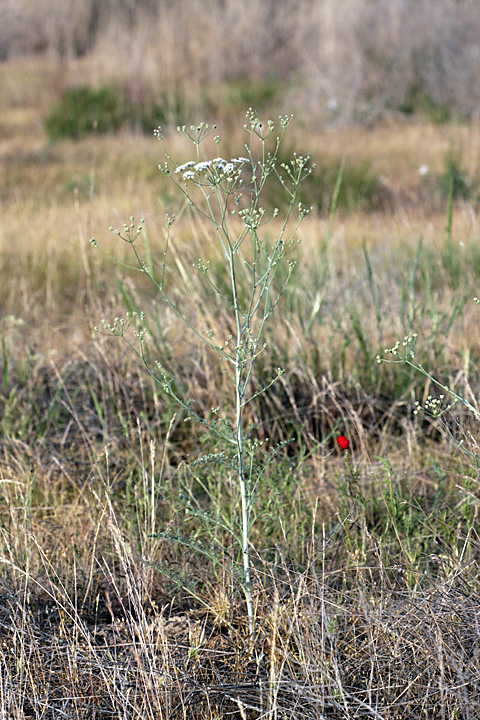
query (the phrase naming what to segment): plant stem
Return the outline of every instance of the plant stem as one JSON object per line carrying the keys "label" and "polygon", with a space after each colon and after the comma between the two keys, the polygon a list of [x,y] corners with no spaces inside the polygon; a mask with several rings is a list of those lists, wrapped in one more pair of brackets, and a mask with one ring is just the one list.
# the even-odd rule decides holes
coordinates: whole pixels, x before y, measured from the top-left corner
{"label": "plant stem", "polygon": [[[250,635],[253,635],[254,627],[254,618],[251,579],[250,562],[249,529],[249,489],[247,485],[244,462],[243,434],[242,423],[242,401],[243,395],[240,390],[239,384],[237,384],[236,391],[236,430],[237,448],[238,470],[240,478],[240,485],[242,505],[242,545],[243,563],[245,579],[244,581],[245,585],[244,590],[246,598]],[[241,366],[237,366],[236,382],[241,383]]]}
{"label": "plant stem", "polygon": [[229,253],[229,262],[236,326],[235,389],[236,416],[235,435],[237,450],[237,461],[241,495],[242,509],[242,548],[244,575],[244,590],[247,606],[250,637],[254,631],[254,616],[251,579],[249,533],[250,526],[249,511],[249,490],[245,470],[243,436],[243,420],[242,415],[245,386],[243,382],[243,371],[245,364],[245,342],[243,336],[242,320],[238,298],[233,251]]}

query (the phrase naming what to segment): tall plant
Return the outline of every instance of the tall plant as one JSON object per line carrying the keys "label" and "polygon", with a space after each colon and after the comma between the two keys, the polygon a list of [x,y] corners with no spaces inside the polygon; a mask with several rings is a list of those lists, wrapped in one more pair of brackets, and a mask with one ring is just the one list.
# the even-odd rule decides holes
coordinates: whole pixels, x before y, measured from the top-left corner
{"label": "tall plant", "polygon": [[[290,256],[299,241],[296,234],[299,226],[309,211],[296,201],[300,183],[314,170],[309,156],[294,156],[287,164],[279,161],[279,149],[290,121],[290,117],[280,117],[278,129],[271,120],[264,127],[253,110],[248,110],[245,127],[247,138],[243,155],[227,160],[220,156],[221,137],[213,136],[217,157],[202,160],[202,145],[215,129],[204,123],[195,127],[179,127],[178,131],[194,146],[194,159],[180,165],[174,161],[167,150],[161,128],[155,133],[162,144],[166,160],[158,167],[199,216],[210,223],[212,238],[226,267],[228,279],[228,293],[222,292],[211,277],[208,262],[199,260],[196,267],[219,296],[232,320],[233,334],[219,341],[212,330],[204,331],[196,327],[166,290],[166,268],[174,218],[167,215],[165,248],[159,277],[143,258],[137,242],[143,228],[143,220],[136,226],[133,216],[122,230],[111,230],[131,246],[139,270],[147,276],[163,300],[188,328],[197,342],[207,346],[229,378],[231,391],[231,406],[224,416],[216,409],[212,418],[201,417],[195,410],[193,401],[180,395],[173,378],[165,371],[160,359],[152,366],[145,348],[146,320],[144,313],[132,312],[110,324],[103,322],[104,331],[125,339],[142,360],[148,371],[163,390],[183,408],[189,419],[200,423],[220,439],[223,449],[214,455],[215,461],[223,463],[237,480],[241,497],[241,532],[230,529],[241,545],[243,573],[242,585],[246,600],[250,633],[254,631],[254,609],[251,572],[250,537],[255,484],[264,469],[251,461],[260,447],[249,439],[244,420],[245,408],[260,394],[266,392],[284,371],[280,367],[259,391],[253,391],[251,381],[256,360],[265,347],[265,329],[287,286],[295,264]],[[283,213],[275,210],[269,215],[261,204],[262,192],[268,180],[276,178],[287,193],[288,202]],[[274,219],[276,230],[273,241],[264,236],[264,226]],[[126,333],[129,326],[134,326],[134,340]],[[214,459],[212,454],[204,457]]]}

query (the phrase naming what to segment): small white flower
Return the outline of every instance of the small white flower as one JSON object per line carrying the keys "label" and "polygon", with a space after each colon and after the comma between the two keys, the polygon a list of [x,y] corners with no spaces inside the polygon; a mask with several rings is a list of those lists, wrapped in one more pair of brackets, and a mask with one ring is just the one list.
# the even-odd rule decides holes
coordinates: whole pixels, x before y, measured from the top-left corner
{"label": "small white flower", "polygon": [[212,161],[204,161],[195,165],[195,170],[198,172],[202,172],[206,170],[211,167],[212,163]]}
{"label": "small white flower", "polygon": [[194,179],[195,177],[195,172],[191,170],[187,170],[187,171],[183,173],[183,178],[186,182],[186,180]]}
{"label": "small white flower", "polygon": [[424,164],[420,166],[418,170],[419,175],[423,177],[427,175],[429,171],[429,169],[428,165]]}
{"label": "small white flower", "polygon": [[245,157],[241,157],[241,156],[237,158],[231,160],[232,163],[239,164],[247,162],[249,162],[249,159]]}
{"label": "small white flower", "polygon": [[235,169],[235,165],[232,163],[227,163],[222,167],[221,171],[225,174],[233,172]]}
{"label": "small white flower", "polygon": [[195,166],[195,162],[193,161],[188,161],[182,165],[178,166],[175,171],[175,173],[179,173],[184,171]]}

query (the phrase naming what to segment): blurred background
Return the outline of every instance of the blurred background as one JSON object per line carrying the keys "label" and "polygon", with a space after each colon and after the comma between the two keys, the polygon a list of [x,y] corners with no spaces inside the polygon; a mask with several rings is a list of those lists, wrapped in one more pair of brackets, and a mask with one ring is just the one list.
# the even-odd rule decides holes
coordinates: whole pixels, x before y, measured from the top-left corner
{"label": "blurred background", "polygon": [[273,100],[279,109],[288,108],[309,123],[358,121],[371,122],[391,112],[412,113],[422,109],[439,120],[456,114],[471,119],[478,111],[480,96],[480,9],[477,0],[289,0],[174,0],[1,0],[0,5],[0,59],[4,61],[27,57],[47,61],[57,71],[55,89],[59,92],[71,83],[86,83],[92,87],[114,82],[119,92],[139,106],[139,115],[154,107],[170,121],[226,109],[242,101],[260,106]]}

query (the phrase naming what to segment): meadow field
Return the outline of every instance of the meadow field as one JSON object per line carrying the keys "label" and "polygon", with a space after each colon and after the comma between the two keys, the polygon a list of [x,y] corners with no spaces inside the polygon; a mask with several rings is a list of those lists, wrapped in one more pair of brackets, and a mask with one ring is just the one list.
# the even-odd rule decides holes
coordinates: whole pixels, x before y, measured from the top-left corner
{"label": "meadow field", "polygon": [[[210,426],[185,422],[187,414],[124,341],[93,329],[131,312],[144,312],[149,356],[161,363],[179,396],[193,401],[195,416],[207,419],[212,409],[233,423],[231,386],[214,357],[177,318],[179,308],[193,327],[210,327],[223,339],[233,333],[229,308],[193,268],[202,259],[216,288],[228,287],[228,271],[206,220],[194,212],[157,167],[165,162],[163,147],[138,109],[119,127],[102,126],[98,117],[66,128],[65,91],[93,73],[88,57],[70,66],[37,56],[0,63],[1,430],[0,515],[0,716],[6,719],[282,719],[474,720],[480,717],[480,580],[478,403],[480,372],[480,256],[479,233],[480,126],[474,117],[447,115],[433,102],[409,112],[387,111],[373,121],[328,123],[294,112],[278,160],[311,153],[316,168],[301,187],[300,201],[313,209],[300,226],[291,277],[265,331],[265,346],[252,370],[251,387],[260,392],[281,367],[280,377],[246,407],[245,418],[251,442],[261,443],[250,538],[255,626],[249,634],[238,538],[242,502],[234,474],[217,460],[223,448]],[[264,123],[284,112],[264,81],[256,84],[220,79],[216,103],[204,99],[205,120],[216,123],[227,158],[245,153],[245,113],[256,100]],[[152,272],[163,273],[167,213],[174,216],[165,275],[171,306],[143,273],[131,268],[131,246],[109,230],[145,220],[136,248]],[[165,144],[177,165],[192,160],[188,145],[174,127],[183,112],[171,94],[162,121]],[[280,214],[261,230],[267,246],[278,235],[287,201],[274,177],[261,195],[267,212]],[[384,351],[416,333],[416,359],[432,378],[403,363],[378,363],[376,358],[396,359]],[[456,403],[439,418],[432,417],[431,400],[442,392]],[[201,148],[202,159],[215,156],[216,145],[210,137]],[[337,445],[339,435],[348,438],[348,450]]]}

